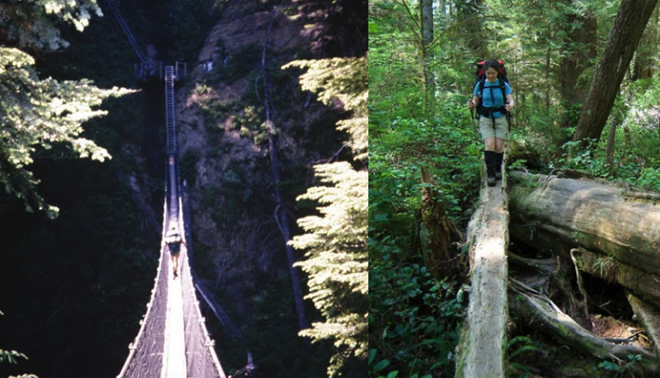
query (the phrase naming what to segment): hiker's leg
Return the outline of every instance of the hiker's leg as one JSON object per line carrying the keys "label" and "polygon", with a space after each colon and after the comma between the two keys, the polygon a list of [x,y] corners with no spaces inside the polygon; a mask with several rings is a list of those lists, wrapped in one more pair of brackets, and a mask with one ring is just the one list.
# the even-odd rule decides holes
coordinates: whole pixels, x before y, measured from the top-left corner
{"label": "hiker's leg", "polygon": [[495,145],[495,131],[492,125],[492,120],[486,117],[481,116],[479,120],[479,130],[484,141],[486,151],[494,151]]}
{"label": "hiker's leg", "polygon": [[494,143],[493,141],[494,146],[493,151],[495,151],[497,153],[503,153],[504,151],[504,147],[506,140],[498,138],[494,138]]}
{"label": "hiker's leg", "polygon": [[496,179],[502,179],[502,164],[503,160],[504,152],[503,153],[504,140],[496,138],[495,145],[496,143],[495,152],[495,160],[494,164],[495,174]]}
{"label": "hiker's leg", "polygon": [[506,141],[508,138],[508,125],[505,117],[501,117],[496,119],[495,136],[494,147],[493,151],[495,152],[495,160],[494,164],[495,168],[495,174],[497,179],[502,179],[502,165],[504,149]]}
{"label": "hiker's leg", "polygon": [[495,145],[493,150],[497,153],[504,153],[504,147],[505,143],[508,138],[508,125],[505,116],[496,119],[496,126],[494,132],[495,141]]}
{"label": "hiker's leg", "polygon": [[496,146],[495,130],[492,124],[492,119],[481,116],[479,122],[479,126],[482,137],[484,141],[484,159],[487,171],[487,182],[489,186],[495,185],[495,170],[494,166],[495,162],[494,150]]}
{"label": "hiker's leg", "polygon": [[492,137],[484,139],[485,148],[485,151],[495,151],[496,147],[496,139],[495,137]]}
{"label": "hiker's leg", "polygon": [[494,186],[496,183],[496,166],[495,168],[496,161],[496,157],[494,151],[484,151],[484,158],[486,166],[487,172],[487,182],[488,186]]}

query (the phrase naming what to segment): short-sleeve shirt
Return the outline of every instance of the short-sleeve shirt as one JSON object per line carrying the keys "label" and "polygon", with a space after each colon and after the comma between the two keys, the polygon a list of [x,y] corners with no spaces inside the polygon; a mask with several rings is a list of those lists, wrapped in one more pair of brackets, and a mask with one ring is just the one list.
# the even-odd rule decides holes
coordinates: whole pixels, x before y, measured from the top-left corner
{"label": "short-sleeve shirt", "polygon": [[[484,107],[493,108],[500,108],[504,106],[505,100],[502,95],[502,91],[500,87],[500,78],[496,82],[491,83],[486,80],[484,83],[483,96],[479,89],[480,82],[477,82],[474,89],[473,95],[480,98]],[[504,81],[505,91],[505,95],[508,95],[512,93],[511,87]],[[497,118],[504,116],[504,113],[500,112],[492,112],[492,117]]]}
{"label": "short-sleeve shirt", "polygon": [[170,253],[175,254],[179,252],[180,246],[182,240],[181,236],[177,233],[173,234],[171,234],[166,237],[165,241],[167,245],[170,252]]}

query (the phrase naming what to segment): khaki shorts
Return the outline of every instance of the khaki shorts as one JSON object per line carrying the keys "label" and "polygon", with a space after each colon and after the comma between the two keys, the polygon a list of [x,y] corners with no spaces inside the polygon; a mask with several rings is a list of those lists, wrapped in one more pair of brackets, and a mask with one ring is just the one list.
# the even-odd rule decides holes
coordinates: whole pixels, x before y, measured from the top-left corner
{"label": "khaki shorts", "polygon": [[482,135],[482,139],[486,139],[494,137],[505,140],[509,139],[508,138],[508,126],[506,116],[495,118],[495,128],[493,128],[493,119],[482,116],[480,116],[479,121],[479,129]]}

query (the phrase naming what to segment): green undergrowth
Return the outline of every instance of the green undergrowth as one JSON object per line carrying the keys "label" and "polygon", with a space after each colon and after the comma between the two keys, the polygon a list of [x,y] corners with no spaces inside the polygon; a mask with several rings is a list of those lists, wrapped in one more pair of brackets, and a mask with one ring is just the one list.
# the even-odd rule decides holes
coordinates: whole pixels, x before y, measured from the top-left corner
{"label": "green undergrowth", "polygon": [[369,204],[370,312],[369,316],[370,334],[369,374],[373,377],[410,377],[453,376],[455,352],[466,302],[461,276],[434,277],[424,265],[421,255],[414,248],[421,202],[420,167],[429,167],[438,191],[438,200],[444,203],[449,216],[459,229],[464,229],[476,203],[480,179],[479,170],[481,147],[476,138],[468,114],[458,99],[449,98],[439,108],[444,110],[425,120],[401,116],[390,119],[384,115],[370,116],[370,165]]}
{"label": "green undergrowth", "polygon": [[[591,140],[584,143],[569,140],[575,128],[559,129],[556,117],[549,117],[540,111],[524,117],[518,117],[518,126],[514,125],[511,136],[519,144],[525,146],[527,155],[537,156],[540,161],[530,162],[510,162],[512,165],[524,165],[531,171],[547,174],[556,169],[568,169],[580,171],[589,176],[606,179],[622,184],[626,183],[638,189],[660,192],[660,113],[660,108],[657,104],[657,99],[660,94],[660,77],[626,83],[622,88],[621,94],[617,99],[606,125],[599,140]],[[607,162],[606,156],[609,131],[613,123],[616,124],[611,164]],[[554,114],[563,110],[554,108]]]}

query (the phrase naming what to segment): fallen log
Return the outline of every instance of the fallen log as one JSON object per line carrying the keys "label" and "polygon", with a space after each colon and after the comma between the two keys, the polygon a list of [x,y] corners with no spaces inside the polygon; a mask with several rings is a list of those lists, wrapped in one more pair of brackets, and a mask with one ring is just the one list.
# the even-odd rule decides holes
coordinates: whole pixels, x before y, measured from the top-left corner
{"label": "fallen log", "polygon": [[480,193],[480,202],[468,225],[467,243],[469,250],[471,285],[467,317],[462,330],[457,352],[456,378],[482,377],[495,378],[506,378],[506,358],[508,307],[507,300],[507,267],[506,252],[509,243],[508,224],[509,219],[506,174],[494,187],[482,186]]}
{"label": "fallen log", "polygon": [[515,237],[540,249],[550,249],[566,258],[570,258],[569,249],[581,246],[591,251],[607,255],[660,279],[660,226],[660,208],[652,202],[628,199],[622,194],[623,190],[615,186],[590,180],[563,179],[554,176],[536,175],[519,172],[510,172],[513,182],[509,191],[512,224],[517,225],[510,230]]}
{"label": "fallen log", "polygon": [[640,296],[645,300],[652,302],[660,307],[660,285],[652,275],[624,263],[620,262],[613,258],[597,254],[581,248],[578,249],[577,258],[579,269],[609,282],[615,282],[628,289]]}
{"label": "fallen log", "polygon": [[660,372],[659,361],[655,354],[645,348],[627,344],[618,344],[599,338],[579,325],[569,316],[564,313],[548,298],[537,293],[530,293],[524,288],[512,281],[511,289],[515,296],[511,301],[511,310],[516,312],[522,320],[530,326],[558,339],[573,350],[582,354],[601,360],[613,360],[622,364],[628,361],[628,355],[641,356],[642,360],[634,364],[631,368],[635,373],[641,373],[645,376],[657,376]]}

